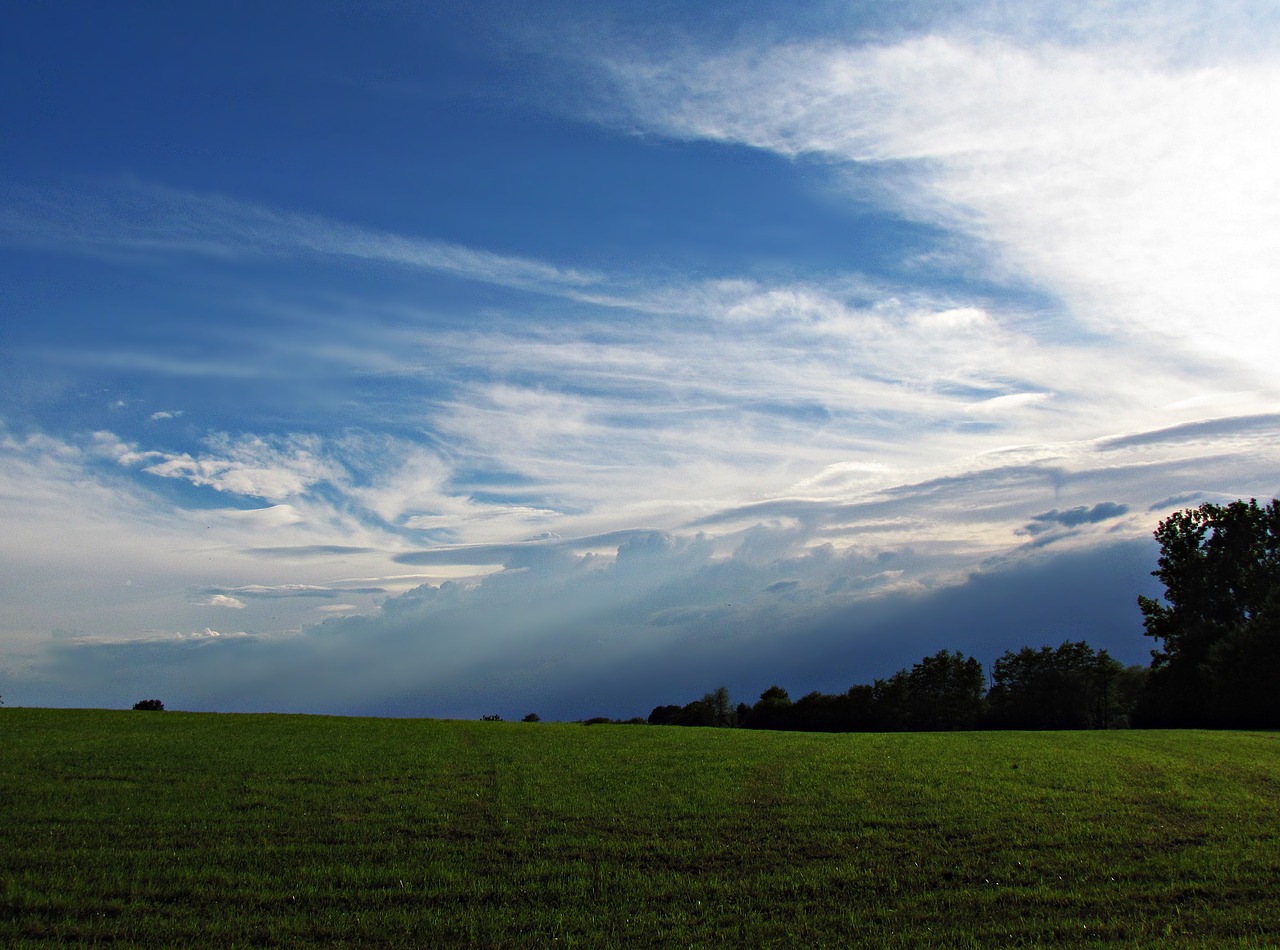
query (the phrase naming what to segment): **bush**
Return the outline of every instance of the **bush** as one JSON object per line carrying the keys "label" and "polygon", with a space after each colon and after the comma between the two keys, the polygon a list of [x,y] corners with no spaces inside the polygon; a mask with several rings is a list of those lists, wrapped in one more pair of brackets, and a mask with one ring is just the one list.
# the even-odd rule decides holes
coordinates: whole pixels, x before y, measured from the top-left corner
{"label": "bush", "polygon": [[156,711],[164,711],[165,707],[162,701],[158,699],[145,699],[134,704],[133,710]]}
{"label": "bush", "polygon": [[535,723],[541,721],[541,717],[535,712],[531,712],[524,716],[522,721],[525,722]]}

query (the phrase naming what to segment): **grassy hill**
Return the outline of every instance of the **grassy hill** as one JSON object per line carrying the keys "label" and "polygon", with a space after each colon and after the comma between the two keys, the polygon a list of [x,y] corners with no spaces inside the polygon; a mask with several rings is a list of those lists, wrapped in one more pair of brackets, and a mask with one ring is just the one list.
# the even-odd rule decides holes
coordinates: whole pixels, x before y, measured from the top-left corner
{"label": "grassy hill", "polygon": [[733,946],[1132,946],[1275,947],[1280,942],[1280,734],[1166,732],[831,735],[667,728],[167,713],[0,709],[0,944],[234,945]]}

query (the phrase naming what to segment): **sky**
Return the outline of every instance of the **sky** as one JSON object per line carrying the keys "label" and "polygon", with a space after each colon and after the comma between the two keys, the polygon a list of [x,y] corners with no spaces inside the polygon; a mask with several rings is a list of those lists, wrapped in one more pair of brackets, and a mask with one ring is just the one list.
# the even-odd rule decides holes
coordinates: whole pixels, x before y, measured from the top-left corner
{"label": "sky", "polygon": [[1167,513],[1206,502],[1280,495],[1280,11],[1266,2],[939,2],[764,4],[192,2],[11,3],[0,14],[0,694],[7,706],[124,706],[155,696],[174,709],[461,717],[626,718],[727,685],[736,702],[779,682],[794,695],[870,682],[944,648],[991,662],[1005,650],[1084,639],[1129,664],[1150,660],[1136,596],[1159,594],[1152,530]]}

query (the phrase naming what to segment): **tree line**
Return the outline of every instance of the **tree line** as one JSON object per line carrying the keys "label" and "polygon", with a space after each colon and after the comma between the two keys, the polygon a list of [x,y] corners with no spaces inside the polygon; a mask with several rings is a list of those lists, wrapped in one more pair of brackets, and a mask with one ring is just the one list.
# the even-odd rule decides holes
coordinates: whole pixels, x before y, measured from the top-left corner
{"label": "tree line", "polygon": [[656,706],[647,718],[649,724],[819,731],[927,731],[977,729],[1077,729],[1133,726],[1172,727],[1280,728],[1280,499],[1261,506],[1254,500],[1182,510],[1161,521],[1154,534],[1161,550],[1155,575],[1165,587],[1165,599],[1138,597],[1146,634],[1157,641],[1150,666],[1125,666],[1083,641],[1005,652],[992,666],[990,681],[976,658],[944,650],[890,676],[834,695],[813,691],[793,701],[785,688],[773,684],[753,705],[734,704],[723,686],[688,704]]}
{"label": "tree line", "polygon": [[657,706],[646,720],[653,725],[712,726],[830,732],[877,731],[941,731],[986,728],[1023,729],[1074,729],[1128,726],[1148,672],[1143,666],[1125,666],[1082,641],[1062,643],[1059,647],[1008,651],[994,663],[989,683],[981,662],[960,652],[941,651],[889,677],[851,687],[843,693],[829,694],[813,691],[793,701],[787,690],[775,684],[764,691],[753,705],[733,705],[724,686],[686,705]]}

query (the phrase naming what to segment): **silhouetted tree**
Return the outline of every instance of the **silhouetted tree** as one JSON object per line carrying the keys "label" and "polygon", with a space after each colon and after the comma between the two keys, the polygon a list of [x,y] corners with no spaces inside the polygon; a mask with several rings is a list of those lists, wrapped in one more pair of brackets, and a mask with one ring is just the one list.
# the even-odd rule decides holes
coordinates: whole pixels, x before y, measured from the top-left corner
{"label": "silhouetted tree", "polygon": [[993,685],[988,694],[989,724],[998,728],[1049,729],[1105,728],[1126,722],[1134,700],[1132,688],[1125,689],[1125,668],[1104,651],[1096,651],[1086,642],[1063,642],[1056,650],[1046,646],[1036,650],[1026,646],[1018,652],[1007,651],[993,665]]}
{"label": "silhouetted tree", "polygon": [[794,725],[791,728],[817,732],[839,732],[850,731],[851,725],[847,711],[848,704],[844,694],[833,695],[814,691],[802,697],[795,702],[791,712]]}
{"label": "silhouetted tree", "polygon": [[691,702],[683,707],[675,706],[660,706],[653,709],[648,719],[649,724],[660,725],[668,724],[686,726],[730,727],[738,724],[738,713],[731,700],[727,688],[720,687],[704,695],[702,699]]}
{"label": "silhouetted tree", "polygon": [[663,705],[655,707],[651,712],[647,720],[650,725],[671,725],[676,724],[682,712],[682,706],[671,704],[673,705]]}
{"label": "silhouetted tree", "polygon": [[871,688],[871,729],[878,731],[902,731],[909,728],[909,695],[908,672],[901,670],[888,679],[876,679]]}
{"label": "silhouetted tree", "polygon": [[708,727],[716,725],[715,711],[705,698],[691,702],[682,708],[675,721],[675,725],[688,726],[699,726]]}
{"label": "silhouetted tree", "polygon": [[1161,521],[1154,534],[1162,549],[1155,575],[1165,587],[1165,600],[1139,597],[1146,634],[1160,642],[1162,649],[1153,651],[1152,673],[1135,718],[1152,725],[1280,725],[1276,696],[1280,669],[1280,499],[1261,507],[1255,499],[1222,505],[1208,504],[1178,512]]}
{"label": "silhouetted tree", "polygon": [[907,717],[909,726],[914,729],[928,731],[972,729],[980,722],[984,707],[984,673],[981,664],[974,657],[966,657],[958,651],[950,653],[944,650],[914,665],[907,677]]}
{"label": "silhouetted tree", "polygon": [[522,720],[523,722],[532,723],[541,722],[541,717],[536,712],[532,712],[525,715]]}
{"label": "silhouetted tree", "polygon": [[1117,705],[1113,712],[1113,717],[1106,725],[1110,728],[1124,728],[1133,725],[1133,715],[1146,689],[1150,671],[1148,667],[1137,665],[1132,665],[1122,668],[1113,683]]}
{"label": "silhouetted tree", "polygon": [[850,687],[845,696],[845,703],[850,731],[869,731],[881,728],[877,723],[876,702],[876,688],[868,684],[858,684]]}
{"label": "silhouetted tree", "polygon": [[752,708],[746,723],[750,728],[778,730],[794,728],[792,702],[787,691],[775,684],[764,691],[757,702]]}
{"label": "silhouetted tree", "polygon": [[1210,725],[1239,728],[1280,728],[1280,591],[1270,598],[1257,615],[1210,647],[1204,671],[1207,681],[1207,718]]}
{"label": "silhouetted tree", "polygon": [[165,707],[162,701],[158,699],[145,699],[134,704],[133,710],[156,711],[164,711]]}
{"label": "silhouetted tree", "polygon": [[737,724],[735,708],[726,687],[721,686],[704,696],[702,701],[707,704],[711,712],[712,725],[720,727],[731,727]]}

